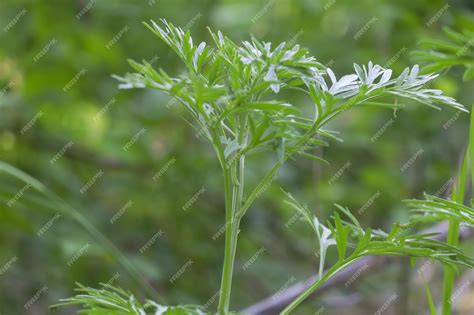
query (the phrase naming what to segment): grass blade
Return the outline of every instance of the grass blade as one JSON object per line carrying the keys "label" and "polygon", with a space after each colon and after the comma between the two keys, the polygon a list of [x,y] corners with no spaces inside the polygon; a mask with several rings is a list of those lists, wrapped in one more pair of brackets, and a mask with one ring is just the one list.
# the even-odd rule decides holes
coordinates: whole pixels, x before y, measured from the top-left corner
{"label": "grass blade", "polygon": [[120,250],[85,217],[79,212],[50,190],[46,186],[36,179],[7,163],[0,161],[0,171],[20,180],[26,184],[28,184],[34,189],[46,197],[54,203],[56,209],[66,216],[69,216],[82,226],[89,234],[115,258],[131,277],[133,279],[141,286],[148,295],[155,297],[157,296],[156,292],[142,277],[138,271]]}

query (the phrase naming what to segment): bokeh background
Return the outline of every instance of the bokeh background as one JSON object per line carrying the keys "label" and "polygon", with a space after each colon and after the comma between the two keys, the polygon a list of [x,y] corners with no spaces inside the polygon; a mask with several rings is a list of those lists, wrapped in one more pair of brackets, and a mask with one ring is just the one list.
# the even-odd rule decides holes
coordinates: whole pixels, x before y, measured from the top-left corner
{"label": "bokeh background", "polygon": [[[236,41],[248,39],[251,34],[262,40],[274,42],[291,41],[309,48],[321,63],[330,65],[339,76],[352,71],[352,64],[373,62],[391,66],[397,74],[413,63],[410,55],[421,38],[439,36],[446,25],[459,30],[473,27],[474,5],[472,1],[405,0],[393,1],[365,0],[213,0],[75,1],[1,0],[0,5],[0,158],[38,179],[80,212],[111,240],[159,293],[156,299],[168,303],[211,304],[219,286],[224,243],[224,237],[212,238],[224,223],[223,194],[219,167],[210,147],[187,123],[184,110],[156,91],[120,90],[111,75],[130,71],[126,59],[146,60],[176,75],[184,68],[172,51],[142,25],[142,21],[164,17],[175,24],[190,29],[195,40],[209,40],[206,26],[220,30]],[[421,105],[408,103],[407,110],[395,112],[375,109],[350,111],[332,125],[344,140],[318,153],[331,162],[331,166],[323,166],[313,161],[298,159],[285,166],[278,179],[258,201],[242,224],[233,288],[232,309],[239,310],[279,291],[284,286],[306,278],[317,270],[314,239],[303,222],[293,222],[294,212],[283,204],[282,187],[310,206],[323,220],[335,210],[334,202],[349,207],[366,226],[388,228],[392,222],[405,220],[408,214],[401,200],[439,192],[456,173],[459,158],[467,140],[468,116],[450,109],[434,110]],[[143,289],[133,281],[110,254],[73,220],[59,213],[52,203],[21,182],[2,173],[0,179],[0,314],[50,314],[46,307],[72,294],[76,282],[97,287],[100,282],[111,282],[144,297]],[[299,310],[300,314],[313,314],[324,305],[324,314],[372,314],[395,292],[403,293],[386,309],[386,314],[423,314],[427,307],[421,283],[405,260],[375,272],[368,272],[349,286],[341,286],[312,299]],[[435,81],[434,86],[469,107],[474,101],[474,82],[462,82],[462,69],[455,68]],[[249,161],[249,186],[270,163],[264,156]],[[428,278],[435,297],[439,296],[441,268],[435,265]],[[469,309],[474,290],[471,286],[456,308]],[[195,193],[200,196],[185,212],[182,208]],[[401,167],[414,155],[417,160],[402,173]],[[175,281],[169,281],[179,270],[185,270]],[[72,314],[70,309],[53,312],[57,314]],[[24,307],[37,294],[34,304]],[[339,169],[344,171],[334,180]],[[466,249],[474,244],[468,240]]]}

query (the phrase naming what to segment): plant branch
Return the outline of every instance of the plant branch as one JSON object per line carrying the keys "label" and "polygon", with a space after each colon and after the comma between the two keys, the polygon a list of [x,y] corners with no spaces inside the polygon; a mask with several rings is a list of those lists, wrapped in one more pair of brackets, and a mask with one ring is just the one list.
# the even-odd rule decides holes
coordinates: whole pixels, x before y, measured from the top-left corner
{"label": "plant branch", "polygon": [[[272,315],[280,312],[318,279],[317,273],[307,279],[298,282],[280,293],[277,300],[272,296],[268,297],[253,305],[252,305],[240,312],[245,315]],[[366,256],[355,262],[345,269],[336,274],[323,284],[309,296],[312,297],[318,296],[330,289],[344,284],[362,267],[366,270],[374,271],[387,266],[388,262],[396,261],[397,257],[373,256]],[[448,229],[446,223],[441,223],[432,228],[421,231],[420,234],[427,234],[435,232],[439,233],[432,238],[441,240],[446,238]],[[468,229],[462,229],[460,235],[462,239],[466,239],[472,236],[473,231]],[[370,273],[365,271],[360,277]]]}

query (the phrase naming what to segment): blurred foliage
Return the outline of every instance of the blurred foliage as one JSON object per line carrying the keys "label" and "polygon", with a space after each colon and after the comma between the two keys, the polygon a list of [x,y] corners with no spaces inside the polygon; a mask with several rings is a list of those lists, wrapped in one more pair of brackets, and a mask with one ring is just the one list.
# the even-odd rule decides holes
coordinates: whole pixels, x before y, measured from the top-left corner
{"label": "blurred foliage", "polygon": [[[440,35],[445,25],[457,30],[473,30],[473,1],[375,1],[248,0],[194,1],[66,1],[2,0],[0,4],[0,158],[37,178],[77,209],[122,250],[159,294],[158,298],[170,303],[213,304],[219,285],[224,237],[212,238],[224,224],[223,195],[219,168],[210,149],[185,122],[185,110],[157,91],[119,91],[111,75],[128,72],[127,58],[158,63],[170,73],[178,74],[184,69],[172,52],[142,25],[141,21],[163,17],[190,30],[197,40],[210,40],[206,26],[221,30],[236,41],[248,38],[249,33],[264,41],[293,41],[308,48],[323,64],[331,64],[338,75],[352,71],[352,62],[388,64],[399,73],[410,64],[410,53],[422,38]],[[334,143],[320,154],[332,164],[324,168],[316,162],[299,159],[282,170],[278,179],[259,200],[242,224],[242,235],[237,254],[233,309],[241,308],[277,291],[291,279],[303,279],[317,270],[310,230],[302,222],[293,222],[294,210],[282,204],[281,186],[318,211],[320,218],[326,218],[334,211],[336,202],[356,212],[363,226],[386,227],[409,216],[401,199],[420,197],[423,193],[442,194],[457,168],[459,157],[467,138],[468,116],[449,109],[437,111],[420,106],[410,106],[406,110],[394,112],[384,110],[352,111],[340,119],[334,129],[342,130],[343,143]],[[7,314],[44,314],[46,307],[71,294],[76,281],[92,286],[110,281],[140,295],[144,294],[112,258],[72,220],[62,215],[39,195],[16,180],[0,174],[0,312]],[[325,300],[328,314],[363,314],[377,310],[394,291],[403,288],[403,267],[394,267],[333,293],[333,298]],[[474,102],[473,81],[462,82],[464,69],[454,69],[433,84],[468,107]],[[334,301],[340,292],[352,292],[363,294],[362,303],[345,308]],[[204,188],[204,192],[186,212],[182,208],[190,198]],[[248,167],[250,175],[262,171],[263,159]],[[424,306],[418,283],[420,299],[412,298],[411,309]],[[416,154],[416,161],[402,173],[401,167]],[[40,297],[25,312],[25,306],[37,293]],[[257,253],[259,257],[248,268],[244,264]],[[169,280],[184,267],[185,272],[175,281]],[[307,308],[314,311],[323,300],[317,300]],[[8,204],[20,191],[24,192],[17,202]],[[341,169],[345,171],[334,181],[330,180]],[[335,258],[335,252],[329,250],[328,259]],[[50,225],[48,229],[38,237],[38,231]],[[83,190],[94,179],[94,184]]]}

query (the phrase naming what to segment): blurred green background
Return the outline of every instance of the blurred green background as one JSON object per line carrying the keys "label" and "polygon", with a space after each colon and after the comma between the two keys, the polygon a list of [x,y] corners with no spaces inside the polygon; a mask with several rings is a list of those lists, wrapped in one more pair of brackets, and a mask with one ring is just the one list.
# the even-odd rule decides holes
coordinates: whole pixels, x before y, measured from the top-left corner
{"label": "blurred green background", "polygon": [[[125,254],[160,295],[157,299],[173,304],[182,303],[206,304],[218,291],[225,238],[214,236],[224,223],[223,194],[219,167],[210,147],[187,123],[184,110],[156,91],[120,90],[111,75],[131,71],[125,59],[146,60],[176,75],[183,69],[174,53],[142,25],[142,21],[164,17],[175,24],[190,29],[195,40],[210,40],[206,27],[221,31],[236,41],[248,39],[250,33],[262,40],[274,42],[289,41],[308,47],[320,62],[330,65],[339,76],[352,71],[352,64],[373,62],[391,67],[398,73],[411,64],[410,55],[421,38],[440,35],[444,26],[460,29],[473,27],[474,4],[471,0],[457,1],[298,0],[142,1],[41,1],[1,0],[0,5],[0,159],[32,175],[82,213]],[[232,309],[241,309],[277,291],[289,281],[305,279],[318,269],[313,237],[303,222],[292,222],[293,211],[283,205],[280,186],[314,209],[324,219],[334,211],[334,203],[342,204],[358,214],[365,226],[387,228],[393,221],[403,221],[408,215],[400,200],[438,192],[456,172],[458,161],[467,139],[468,116],[449,109],[440,111],[409,103],[408,109],[394,113],[386,110],[355,110],[347,113],[332,125],[344,140],[320,152],[332,165],[328,167],[301,158],[291,162],[280,173],[280,177],[259,200],[242,224],[233,289]],[[2,173],[0,179],[0,314],[49,314],[48,306],[71,294],[76,282],[93,286],[110,281],[142,296],[143,291],[108,253],[74,221],[58,212],[48,201],[20,182]],[[381,272],[374,272],[347,288],[336,289],[305,304],[300,314],[312,314],[324,303],[324,314],[366,314],[375,312],[394,292],[406,292],[387,310],[387,314],[420,314],[420,309],[427,309],[421,284],[402,265],[389,265]],[[469,107],[474,101],[474,82],[462,82],[462,69],[453,69],[433,84]],[[271,165],[262,157],[251,160],[249,167],[250,187],[254,175]],[[440,271],[439,267],[429,280],[437,298],[439,291]],[[401,166],[416,153],[417,158],[411,167],[401,173]],[[199,191],[199,198],[184,212],[184,204]],[[23,306],[38,293],[40,297],[27,309]],[[247,268],[242,266],[255,254],[258,258]],[[184,266],[185,272],[175,281],[169,281]],[[345,171],[335,180],[330,180],[341,167]],[[70,314],[71,310],[59,310],[55,314]],[[23,192],[16,202],[10,202],[19,192]]]}

